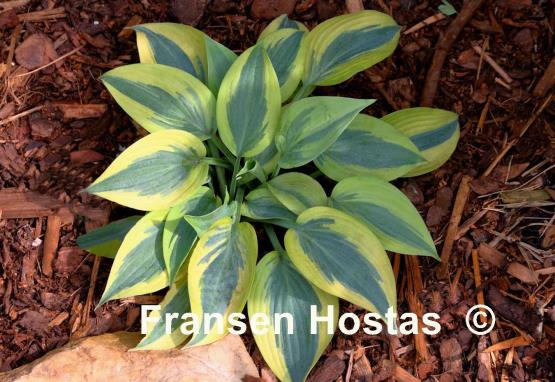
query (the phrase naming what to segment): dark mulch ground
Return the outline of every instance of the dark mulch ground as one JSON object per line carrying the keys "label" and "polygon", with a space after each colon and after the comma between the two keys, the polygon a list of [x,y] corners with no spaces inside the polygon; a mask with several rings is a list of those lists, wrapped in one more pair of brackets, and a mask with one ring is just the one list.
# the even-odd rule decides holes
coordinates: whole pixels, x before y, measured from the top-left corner
{"label": "dark mulch ground", "polygon": [[[434,105],[460,113],[462,132],[459,148],[447,165],[429,175],[397,182],[424,215],[438,245],[442,247],[462,176],[472,177],[470,197],[464,205],[458,239],[454,243],[446,279],[436,279],[434,262],[427,259],[409,260],[392,256],[397,268],[400,311],[432,311],[440,313],[443,330],[438,337],[338,335],[311,375],[312,381],[373,380],[501,380],[554,380],[555,348],[554,270],[553,173],[555,155],[554,103],[549,103],[488,177],[481,176],[506,144],[518,135],[548,95],[535,89],[553,57],[555,18],[555,2],[547,0],[485,0],[448,53]],[[90,288],[95,259],[76,248],[75,238],[86,230],[103,223],[111,208],[112,219],[129,212],[80,192],[108,165],[118,152],[136,139],[138,133],[100,84],[97,77],[112,67],[137,61],[133,35],[121,31],[127,23],[178,19],[193,24],[238,52],[251,45],[266,24],[272,6],[293,8],[293,17],[310,25],[346,11],[342,1],[309,0],[297,1],[258,1],[203,0],[178,2],[145,0],[83,1],[20,1],[21,7],[0,12],[1,62],[8,63],[15,47],[15,65],[0,64],[0,197],[6,205],[6,189],[19,192],[34,191],[52,198],[51,205],[65,203],[71,212],[62,219],[59,243],[44,233],[56,230],[56,225],[45,218],[19,218],[5,214],[0,224],[0,372],[20,366],[67,342],[71,338],[130,328],[137,324],[138,308],[134,300],[112,303],[93,312],[108,274],[108,260],[101,263],[95,288]],[[319,92],[380,99],[370,110],[376,117],[400,108],[418,105],[436,42],[450,23],[452,17],[404,37],[392,58],[343,84]],[[408,27],[437,12],[438,1],[397,0],[393,1],[364,1],[365,8],[390,12],[400,25]],[[483,297],[499,316],[496,329],[486,337],[474,337],[464,326],[465,312]],[[481,46],[512,78],[510,85],[472,49],[473,45]],[[43,253],[53,244],[56,250],[51,276],[44,266]],[[245,340],[267,380],[269,373],[249,336]],[[27,73],[81,46],[80,50],[39,71]],[[512,338],[530,345],[513,347],[501,342]],[[480,353],[485,347],[500,343],[494,353]],[[343,305],[343,310],[364,314],[352,306]],[[502,195],[500,191],[517,189],[516,193]],[[476,289],[476,277],[481,276],[482,286]],[[452,1],[460,11],[462,1]]]}

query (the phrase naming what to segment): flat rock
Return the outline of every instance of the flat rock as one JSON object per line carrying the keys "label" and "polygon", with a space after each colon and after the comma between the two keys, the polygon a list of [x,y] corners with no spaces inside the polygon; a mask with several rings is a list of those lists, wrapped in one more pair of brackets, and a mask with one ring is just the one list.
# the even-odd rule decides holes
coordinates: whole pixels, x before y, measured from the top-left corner
{"label": "flat rock", "polygon": [[45,34],[37,33],[26,38],[23,42],[15,51],[15,57],[18,64],[29,70],[36,69],[49,63],[58,57],[52,41]]}
{"label": "flat rock", "polygon": [[229,335],[214,344],[186,349],[178,349],[159,351],[127,351],[136,345],[142,337],[139,333],[119,332],[74,340],[62,348],[53,351],[32,363],[5,373],[0,373],[0,380],[4,382],[95,382],[118,381],[123,382],[132,381],[151,382],[174,381],[197,381],[201,382],[222,381],[240,381],[258,378],[258,371],[239,336]]}
{"label": "flat rock", "polygon": [[251,14],[254,18],[263,19],[273,19],[283,14],[292,14],[295,8],[296,0],[254,0],[251,7]]}
{"label": "flat rock", "polygon": [[207,5],[207,0],[172,0],[172,10],[177,19],[182,23],[194,26],[198,23],[202,16]]}

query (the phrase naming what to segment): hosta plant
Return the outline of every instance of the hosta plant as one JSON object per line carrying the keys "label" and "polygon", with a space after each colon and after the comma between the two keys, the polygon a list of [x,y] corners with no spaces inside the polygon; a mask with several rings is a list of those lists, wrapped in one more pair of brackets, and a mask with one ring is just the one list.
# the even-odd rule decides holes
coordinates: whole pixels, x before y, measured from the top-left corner
{"label": "hosta plant", "polygon": [[[331,304],[337,313],[338,297],[383,317],[389,308],[396,310],[396,286],[387,251],[437,258],[436,248],[416,208],[389,180],[428,173],[443,164],[455,149],[459,134],[458,115],[444,110],[424,108],[404,109],[377,119],[364,113],[376,100],[310,95],[316,87],[336,85],[390,56],[398,43],[400,28],[390,16],[372,10],[331,18],[309,31],[305,26],[282,15],[267,26],[254,46],[238,55],[193,27],[166,22],[134,26],[141,63],[119,67],[106,73],[101,79],[115,100],[148,134],[123,151],[86,191],[147,214],[117,221],[79,238],[79,245],[98,255],[115,258],[101,302],[168,289],[157,314],[161,317],[137,347],[141,349],[160,349],[182,345],[192,346],[212,343],[227,334],[203,321],[200,331],[189,337],[179,331],[180,320],[172,321],[170,334],[165,331],[164,313],[217,313],[227,316],[248,306],[248,314],[289,312],[294,318],[294,332],[253,334],[263,356],[280,380],[303,381],[333,336],[320,326],[317,334],[310,334],[309,312],[312,304],[322,312]],[[263,236],[266,247],[273,246],[273,252],[259,253],[259,241]],[[338,183],[327,191],[318,180],[327,179]]]}

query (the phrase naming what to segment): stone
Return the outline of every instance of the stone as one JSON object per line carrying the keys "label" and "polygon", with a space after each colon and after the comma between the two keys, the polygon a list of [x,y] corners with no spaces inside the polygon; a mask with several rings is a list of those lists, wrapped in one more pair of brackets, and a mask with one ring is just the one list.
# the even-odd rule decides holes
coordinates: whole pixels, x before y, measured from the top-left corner
{"label": "stone", "polygon": [[61,125],[59,122],[47,119],[37,112],[32,114],[28,117],[28,121],[31,129],[31,134],[34,139],[50,139],[55,137],[59,133],[61,129]]}
{"label": "stone", "polygon": [[240,381],[258,378],[258,371],[239,336],[229,335],[217,342],[209,345],[182,349],[144,351],[129,351],[141,340],[142,334],[127,332],[118,332],[73,341],[66,345],[25,366],[0,374],[0,382],[87,382],[128,381],[154,382],[171,381],[201,381],[205,382],[218,381]]}
{"label": "stone", "polygon": [[15,57],[17,62],[26,69],[31,70],[41,67],[49,63],[58,57],[52,41],[45,34],[37,33],[26,38],[23,42],[15,51]]}
{"label": "stone", "polygon": [[182,23],[194,26],[199,22],[203,15],[207,4],[207,0],[172,0],[172,11],[176,18]]}

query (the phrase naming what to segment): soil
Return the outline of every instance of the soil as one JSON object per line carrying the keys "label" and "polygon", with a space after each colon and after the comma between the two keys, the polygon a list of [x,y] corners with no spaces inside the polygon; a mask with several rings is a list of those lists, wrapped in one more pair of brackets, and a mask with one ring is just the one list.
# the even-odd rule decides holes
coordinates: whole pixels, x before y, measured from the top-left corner
{"label": "soil", "polygon": [[[553,85],[553,68],[555,8],[553,0],[493,0],[483,2],[447,52],[433,106],[460,113],[461,138],[456,152],[447,164],[428,175],[394,182],[412,199],[425,218],[440,250],[446,238],[454,246],[446,263],[446,278],[437,277],[437,263],[430,259],[392,256],[398,282],[399,312],[438,312],[443,329],[438,336],[337,335],[309,377],[311,381],[454,380],[555,380],[554,241],[554,201],[555,102],[551,102],[549,84]],[[28,363],[73,338],[137,327],[140,303],[158,299],[153,295],[109,303],[94,310],[106,281],[110,264],[76,248],[75,237],[112,219],[129,215],[130,211],[81,192],[126,147],[142,134],[116,105],[98,80],[100,75],[111,68],[138,61],[134,37],[124,26],[143,22],[180,21],[194,25],[238,53],[253,44],[269,19],[284,11],[311,27],[330,17],[347,12],[343,1],[312,0],[292,1],[226,0],[199,0],[21,1],[16,9],[0,3],[1,62],[0,67],[0,198],[7,198],[8,191],[36,201],[40,194],[42,207],[24,216],[0,214],[0,372]],[[378,117],[398,109],[418,105],[437,42],[456,16],[452,16],[403,37],[393,57],[338,86],[318,89],[316,93],[379,99],[367,112]],[[391,14],[400,25],[409,27],[434,14],[441,1],[363,1],[362,6]],[[497,314],[496,330],[483,337],[473,336],[464,325],[467,309],[483,299]],[[265,380],[273,378],[249,335],[245,340]],[[461,179],[471,180],[469,198],[459,197],[462,214],[452,217]],[[472,48],[478,45],[507,73],[510,83]],[[49,206],[64,206],[65,214],[56,222],[46,217]],[[461,218],[455,241],[447,234],[449,222]],[[491,173],[487,170],[509,141],[512,145]],[[343,303],[341,310],[363,315],[364,311]],[[457,10],[462,10],[462,1],[451,1]],[[480,352],[497,343],[493,352]]]}

